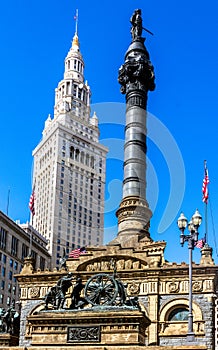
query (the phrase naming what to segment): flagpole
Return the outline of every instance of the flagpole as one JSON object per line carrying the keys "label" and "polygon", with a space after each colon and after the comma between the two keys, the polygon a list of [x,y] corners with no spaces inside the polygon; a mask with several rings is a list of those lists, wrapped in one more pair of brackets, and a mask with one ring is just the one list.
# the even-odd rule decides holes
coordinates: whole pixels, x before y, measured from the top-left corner
{"label": "flagpole", "polygon": [[32,235],[33,221],[33,216],[31,212],[30,228],[30,237],[29,252],[29,257],[33,256],[32,255]]}
{"label": "flagpole", "polygon": [[207,203],[205,203],[205,243],[208,243],[208,210]]}
{"label": "flagpole", "polygon": [[75,22],[76,20],[75,27],[75,32],[78,36],[78,8],[76,11],[76,15],[74,16]]}
{"label": "flagpole", "polygon": [[204,160],[204,176],[202,189],[203,197],[202,199],[205,204],[205,235],[204,240],[205,238],[205,243],[208,243],[208,205],[209,193],[208,186],[209,182],[209,178],[207,166],[207,162],[208,161]]}
{"label": "flagpole", "polygon": [[7,203],[6,214],[8,217],[9,208],[10,194],[10,187],[8,190]]}
{"label": "flagpole", "polygon": [[33,238],[32,240],[33,232],[32,233],[33,225],[33,221],[35,213],[35,186],[34,184],[30,198],[29,204],[30,214],[30,235],[29,252],[29,257],[33,256],[32,255],[32,242]]}

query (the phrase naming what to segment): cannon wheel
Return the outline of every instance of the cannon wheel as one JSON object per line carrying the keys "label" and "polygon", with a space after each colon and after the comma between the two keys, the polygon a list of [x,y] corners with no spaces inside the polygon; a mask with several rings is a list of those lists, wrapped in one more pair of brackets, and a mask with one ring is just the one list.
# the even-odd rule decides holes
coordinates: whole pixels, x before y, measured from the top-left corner
{"label": "cannon wheel", "polygon": [[118,294],[118,286],[116,281],[112,276],[105,274],[97,274],[90,278],[87,282],[85,286],[84,294],[87,301],[89,303],[93,305],[111,305],[115,300]]}

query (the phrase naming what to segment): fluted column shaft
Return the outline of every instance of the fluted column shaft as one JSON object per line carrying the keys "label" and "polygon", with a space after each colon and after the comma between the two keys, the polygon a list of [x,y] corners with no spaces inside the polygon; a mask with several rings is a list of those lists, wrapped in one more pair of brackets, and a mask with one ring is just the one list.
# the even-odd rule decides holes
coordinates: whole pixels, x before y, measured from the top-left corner
{"label": "fluted column shaft", "polygon": [[124,152],[124,169],[123,192],[123,198],[130,196],[138,196],[145,199],[146,197],[146,112],[144,109],[134,106],[127,110],[126,115],[125,141]]}

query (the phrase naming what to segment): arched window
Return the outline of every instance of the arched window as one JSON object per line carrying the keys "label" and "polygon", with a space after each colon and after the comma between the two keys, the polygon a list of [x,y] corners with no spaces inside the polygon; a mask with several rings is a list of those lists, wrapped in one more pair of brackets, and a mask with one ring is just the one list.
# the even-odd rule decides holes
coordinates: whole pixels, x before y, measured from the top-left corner
{"label": "arched window", "polygon": [[87,153],[86,158],[86,165],[89,166],[89,155]]}
{"label": "arched window", "polygon": [[75,160],[78,161],[79,161],[79,153],[80,153],[79,149],[76,149],[75,154]]}
{"label": "arched window", "polygon": [[74,148],[72,145],[70,148],[70,158],[74,159]]}
{"label": "arched window", "polygon": [[81,163],[85,164],[84,163],[84,152],[81,152],[80,159]]}
{"label": "arched window", "polygon": [[94,169],[94,156],[91,156],[91,165],[90,163],[92,169],[93,167]]}
{"label": "arched window", "polygon": [[168,321],[187,321],[188,319],[188,314],[189,312],[187,308],[183,307],[178,307],[180,308],[177,308],[171,311],[168,318]]}

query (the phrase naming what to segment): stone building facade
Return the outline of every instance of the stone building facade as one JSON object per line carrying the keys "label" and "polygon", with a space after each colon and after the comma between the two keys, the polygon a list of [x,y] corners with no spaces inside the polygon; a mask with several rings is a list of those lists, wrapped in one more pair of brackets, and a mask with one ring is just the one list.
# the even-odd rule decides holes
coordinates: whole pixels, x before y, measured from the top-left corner
{"label": "stone building facade", "polygon": [[27,223],[28,224],[19,225],[13,221],[6,215],[0,211],[0,271],[1,275],[0,282],[0,308],[7,308],[11,304],[12,300],[19,301],[20,290],[14,275],[19,273],[23,267],[24,259],[31,253],[35,260],[34,269],[41,269],[43,270],[50,267],[50,263],[51,257],[46,248],[47,243],[44,237],[43,237]]}
{"label": "stone building facade", "polygon": [[[188,328],[187,316],[188,310],[188,294],[189,290],[188,265],[184,263],[180,264],[166,262],[164,258],[164,250],[166,242],[141,243],[137,247],[127,248],[116,245],[109,245],[98,248],[90,247],[86,255],[82,255],[77,259],[67,259],[67,270],[37,272],[33,272],[30,264],[25,265],[18,278],[21,289],[22,312],[21,321],[20,346],[46,346],[46,336],[42,337],[43,341],[41,345],[36,341],[38,332],[52,334],[58,345],[58,333],[64,334],[65,346],[69,346],[67,339],[67,331],[70,321],[64,325],[62,321],[53,326],[47,324],[42,320],[38,324],[36,319],[45,307],[44,298],[49,288],[55,285],[60,277],[72,272],[74,277],[72,285],[68,292],[65,305],[64,315],[73,319],[81,316],[77,310],[69,310],[71,292],[77,277],[81,277],[84,284],[95,274],[104,273],[113,276],[112,258],[116,263],[116,269],[119,279],[125,283],[128,296],[133,297],[138,296],[140,309],[151,322],[146,329],[144,346],[155,346],[174,347],[187,346],[187,341],[186,337]],[[195,343],[198,347],[203,346],[207,349],[215,350],[214,332],[215,328],[215,313],[217,278],[217,268],[214,264],[210,254],[212,250],[207,247],[201,249],[202,256],[200,264],[193,264],[193,307]],[[107,322],[110,329],[108,337],[104,344],[100,343],[95,345],[103,345],[110,350],[111,339],[115,325],[110,325],[110,317]],[[58,311],[51,317],[58,317]],[[99,317],[103,314],[99,310]],[[127,345],[124,340],[123,345]],[[84,312],[90,312],[84,309]]]}

